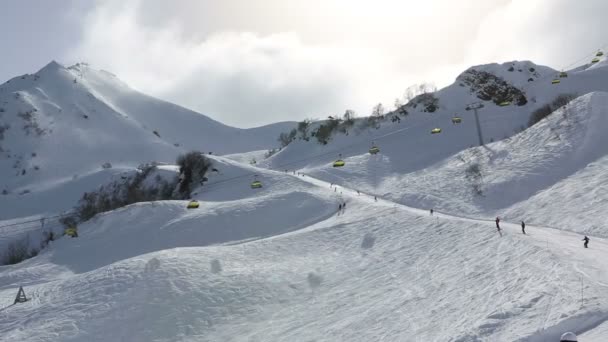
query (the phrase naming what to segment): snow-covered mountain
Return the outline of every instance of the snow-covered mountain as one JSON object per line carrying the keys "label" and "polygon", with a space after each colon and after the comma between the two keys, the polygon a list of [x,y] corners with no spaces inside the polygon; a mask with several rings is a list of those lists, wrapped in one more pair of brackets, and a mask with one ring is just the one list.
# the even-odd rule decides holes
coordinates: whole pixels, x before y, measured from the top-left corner
{"label": "snow-covered mountain", "polygon": [[[101,214],[79,226],[79,237],[54,240],[35,257],[0,270],[0,341],[280,341],[555,341],[567,330],[575,331],[583,342],[604,342],[608,333],[608,303],[603,296],[608,280],[606,230],[600,226],[606,217],[608,199],[604,184],[608,154],[605,133],[608,125],[604,114],[608,106],[608,65],[603,61],[568,71],[559,84],[550,84],[559,72],[526,61],[473,67],[459,76],[454,84],[429,97],[419,98],[406,107],[407,115],[393,113],[362,128],[360,119],[344,134],[334,134],[327,144],[297,139],[269,159],[260,160],[260,151],[210,157],[216,170],[192,196],[200,202],[200,209],[186,209],[186,201],[161,201],[136,204]],[[131,170],[133,162],[117,165],[56,184],[54,189],[78,189]],[[576,94],[576,99],[528,129],[530,114],[563,93]],[[41,231],[36,224],[20,224],[16,214],[11,222],[0,222],[0,243]],[[477,130],[473,114],[464,107],[478,100],[486,104],[479,112],[485,145],[477,148]],[[22,196],[4,197],[14,211],[34,216],[49,209],[19,207]],[[19,286],[24,286],[30,301],[11,305]],[[97,90],[94,80],[85,75],[74,84]],[[593,216],[591,229],[580,228],[584,217],[584,212]],[[590,249],[583,249],[581,233],[591,234]],[[110,100],[115,114],[129,102]],[[503,216],[500,235],[490,216]],[[52,206],[50,199],[39,196],[34,205]],[[381,149],[377,155],[367,153],[372,141]],[[519,220],[528,221],[527,235],[520,233]],[[345,167],[331,167],[340,153]],[[263,188],[250,188],[253,178],[262,182]],[[100,90],[95,97],[120,97]],[[175,166],[163,166],[163,172],[175,172]],[[463,119],[460,125],[451,121],[455,114]],[[430,134],[432,128],[442,128],[441,134]],[[38,134],[33,123],[30,135]],[[70,75],[77,69],[62,69]],[[428,103],[438,106],[429,112]],[[510,106],[497,105],[510,100]]]}
{"label": "snow-covered mountain", "polygon": [[[66,68],[53,61],[34,74],[17,77],[0,85],[0,193],[0,213],[4,218],[27,215],[37,211],[25,210],[29,206],[45,206],[45,212],[67,208],[48,203],[57,203],[56,198],[69,198],[72,203],[83,193],[109,180],[111,176],[142,163],[157,162],[174,163],[178,154],[193,150],[221,154],[275,148],[277,144],[276,136],[294,125],[288,122],[250,129],[242,129],[226,126],[203,115],[140,93],[130,88],[109,72],[94,69],[83,63]],[[15,200],[23,210],[5,209]]]}
{"label": "snow-covered mountain", "polygon": [[[395,173],[404,173],[423,169],[460,151],[479,144],[473,110],[465,110],[470,104],[481,101],[485,106],[479,111],[484,143],[505,139],[525,129],[534,110],[552,101],[561,94],[583,95],[595,91],[608,91],[608,61],[603,60],[595,64],[589,64],[568,72],[568,77],[562,78],[560,83],[553,85],[552,80],[559,77],[558,71],[526,61],[484,65],[472,67],[459,75],[454,83],[432,94],[437,100],[436,111],[427,112],[424,104],[415,106],[411,105],[403,107],[409,112],[406,116],[390,113],[381,120],[378,129],[368,125],[361,129],[357,123],[349,130],[349,134],[335,133],[327,145],[318,144],[313,136],[309,141],[296,140],[265,164],[272,168],[279,168],[283,165],[313,168],[327,166],[340,155],[344,158],[363,156],[374,141],[381,148],[383,156],[395,163],[386,170]],[[462,124],[453,124],[451,120],[454,116],[462,118]],[[433,128],[443,129],[440,134],[430,135]],[[518,104],[519,94],[523,94],[526,99]],[[511,102],[509,106],[498,106],[505,101]],[[390,120],[395,115],[400,117],[399,121]]]}
{"label": "snow-covered mountain", "polygon": [[[424,105],[405,107],[410,112],[397,123],[390,120],[391,114],[376,128],[357,129],[356,125],[348,135],[337,133],[327,145],[318,144],[312,137],[309,141],[297,140],[265,162],[270,168],[294,167],[311,176],[388,198],[408,205],[489,217],[505,215],[514,219],[530,219],[539,224],[550,222],[552,226],[607,235],[608,230],[602,226],[603,215],[595,215],[593,219],[584,220],[585,212],[593,206],[593,212],[601,211],[603,206],[590,199],[602,192],[605,175],[600,165],[608,152],[605,136],[608,125],[604,117],[608,103],[608,61],[602,61],[566,72],[568,77],[559,78],[559,72],[527,62],[516,62],[472,67],[459,76],[454,84],[436,92],[438,108],[434,113],[425,112]],[[532,112],[549,103],[562,94],[572,95],[575,100],[527,130]],[[467,105],[481,100],[484,105],[479,111],[480,125],[485,146],[478,148],[478,135],[473,111],[465,109]],[[561,210],[562,215],[551,215],[562,203],[548,199],[565,196],[576,199],[587,198],[587,202]],[[574,186],[569,176],[586,177],[585,187]],[[331,166],[340,154],[347,165],[339,169]],[[367,152],[372,142],[380,148],[380,154],[372,155]],[[450,121],[455,115],[463,119],[460,124]],[[441,134],[431,134],[432,128],[442,128]],[[561,194],[548,190],[554,186],[561,188]],[[510,106],[498,106],[503,101],[512,101]],[[517,105],[517,99],[524,95],[526,100]],[[561,79],[559,84],[551,84],[555,78]]]}

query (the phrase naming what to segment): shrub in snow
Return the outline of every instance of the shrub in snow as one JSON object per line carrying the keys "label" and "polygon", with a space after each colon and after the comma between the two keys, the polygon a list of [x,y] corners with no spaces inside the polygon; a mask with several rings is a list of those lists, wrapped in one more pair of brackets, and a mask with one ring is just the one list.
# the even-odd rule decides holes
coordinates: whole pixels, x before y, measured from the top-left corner
{"label": "shrub in snow", "polygon": [[436,111],[439,107],[439,100],[432,92],[423,93],[418,95],[411,100],[407,105],[415,109],[420,106],[422,107],[422,111],[431,113]]}
{"label": "shrub in snow", "polygon": [[112,168],[112,164],[108,162],[104,162],[106,163],[102,164],[102,169],[110,169]]}
{"label": "shrub in snow", "polygon": [[528,128],[539,122],[544,118],[548,116],[556,110],[567,105],[571,101],[576,98],[576,94],[560,94],[550,103],[543,106],[532,112],[531,116],[528,123]]}
{"label": "shrub in snow", "polygon": [[303,139],[307,140],[308,138],[308,130],[310,126],[311,122],[311,120],[307,119],[298,123],[297,130],[300,134],[300,138]]}
{"label": "shrub in snow", "polygon": [[318,126],[317,130],[313,131],[311,135],[315,136],[318,142],[324,145],[328,143],[331,138],[331,136],[334,131],[338,126],[340,122],[340,119],[334,118],[330,116],[326,122]]}
{"label": "shrub in snow", "polygon": [[174,199],[173,194],[175,188],[177,184],[177,177],[170,181],[165,180],[160,177],[154,177],[155,181],[152,185],[148,180],[157,167],[149,164],[139,165],[137,172],[129,177],[125,176],[123,181],[118,181],[102,186],[96,191],[85,193],[80,200],[75,208],[76,214],[70,219],[75,222],[68,222],[66,225],[89,220],[99,213],[110,211],[133,203],[160,200]]}
{"label": "shrub in snow", "polygon": [[297,130],[294,128],[289,133],[281,132],[278,139],[279,143],[280,141],[281,147],[285,147],[291,143],[295,138],[297,134]]}
{"label": "shrub in snow", "polygon": [[37,255],[39,251],[36,249],[30,249],[29,244],[29,236],[20,239],[12,242],[8,244],[3,253],[1,263],[3,265],[11,265],[19,263],[27,259]]}
{"label": "shrub in snow", "polygon": [[193,187],[191,186],[201,184],[207,172],[212,166],[212,162],[200,152],[196,151],[193,151],[186,154],[180,155],[177,159],[176,163],[179,167],[180,177],[178,190],[181,197],[186,199],[189,198]]}
{"label": "shrub in snow", "polygon": [[356,114],[354,110],[347,109],[343,115],[343,125],[346,127],[351,127],[354,125],[355,121]]}
{"label": "shrub in snow", "polygon": [[280,151],[280,149],[276,149],[272,148],[274,149],[270,149],[264,154],[264,158],[267,159],[271,157],[271,156],[275,154],[279,151]]}

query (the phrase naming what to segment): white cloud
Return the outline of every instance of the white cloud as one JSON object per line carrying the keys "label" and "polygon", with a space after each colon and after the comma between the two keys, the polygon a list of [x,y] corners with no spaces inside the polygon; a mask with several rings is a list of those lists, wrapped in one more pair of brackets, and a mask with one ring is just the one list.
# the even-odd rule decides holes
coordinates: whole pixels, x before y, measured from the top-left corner
{"label": "white cloud", "polygon": [[[72,55],[112,71],[137,89],[194,109],[228,124],[246,127],[282,120],[296,120],[308,117],[321,117],[353,108],[365,115],[378,100],[389,104],[411,83],[434,80],[439,86],[451,82],[458,72],[472,64],[513,59],[531,59],[543,63],[561,63],[573,58],[576,53],[572,46],[591,46],[601,40],[600,21],[588,23],[600,6],[608,8],[599,0],[596,7],[576,4],[566,0],[429,0],[425,1],[409,0],[348,1],[344,0],[186,1],[101,1],[83,20],[83,39]],[[591,32],[584,32],[590,26],[594,28]]]}

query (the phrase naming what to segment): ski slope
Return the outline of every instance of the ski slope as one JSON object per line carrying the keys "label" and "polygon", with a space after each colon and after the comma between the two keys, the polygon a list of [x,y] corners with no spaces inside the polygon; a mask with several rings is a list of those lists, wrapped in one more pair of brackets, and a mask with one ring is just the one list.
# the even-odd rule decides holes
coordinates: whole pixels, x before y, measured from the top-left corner
{"label": "ski slope", "polygon": [[[608,237],[602,213],[606,211],[605,159],[608,154],[606,136],[608,125],[605,114],[608,109],[608,92],[591,92],[581,96],[530,128],[499,141],[480,147],[467,148],[448,156],[443,155],[451,149],[462,149],[466,142],[477,138],[476,129],[469,127],[454,125],[440,134],[432,136],[414,123],[393,131],[386,127],[384,135],[376,135],[374,140],[382,152],[376,155],[368,154],[364,136],[339,136],[327,146],[299,141],[280,152],[267,163],[268,167],[294,167],[305,174],[337,184],[388,198],[400,203],[421,208],[434,208],[448,212],[485,217],[501,216],[514,221],[521,220],[604,237]],[[346,165],[341,168],[332,168],[332,161],[338,158],[328,151],[334,145],[343,147]],[[493,127],[481,118],[481,124],[484,134]],[[568,200],[566,208],[557,198]],[[316,153],[303,152],[309,149]]]}
{"label": "ski slope", "polygon": [[[25,285],[30,302],[1,308],[0,337],[8,341],[364,341],[374,340],[467,341],[549,341],[566,330],[590,334],[608,318],[608,307],[602,296],[608,283],[607,267],[601,262],[608,252],[608,243],[593,237],[590,249],[583,252],[579,234],[531,226],[526,237],[520,234],[516,225],[504,224],[504,236],[498,236],[491,222],[438,214],[430,216],[427,211],[411,208],[340,187],[335,190],[322,180],[257,169],[265,186],[260,192],[247,189],[245,177],[239,178],[236,186],[218,186],[200,194],[201,209],[188,211],[182,201],[137,204],[102,215],[80,227],[79,239],[62,238],[37,257],[17,265],[0,268],[0,302],[10,304],[19,285]],[[222,158],[226,179],[249,172],[251,168]],[[348,203],[344,213],[336,213],[339,200]],[[584,290],[584,302],[581,308],[581,276]]]}
{"label": "ski slope", "polygon": [[[138,163],[156,161],[171,163],[180,150],[199,149],[220,153],[211,145],[225,137],[232,142],[229,156],[210,156],[217,171],[192,195],[202,204],[198,210],[187,210],[185,201],[164,201],[135,204],[97,216],[79,227],[79,238],[60,238],[33,258],[13,266],[0,266],[0,341],[453,341],[554,341],[565,331],[575,331],[583,341],[606,341],[608,305],[604,297],[608,283],[608,244],[604,221],[607,92],[606,61],[571,70],[559,86],[549,86],[555,70],[523,61],[472,67],[500,76],[526,93],[529,101],[525,106],[499,107],[488,101],[480,113],[486,147],[471,147],[478,144],[473,114],[462,109],[478,97],[458,82],[438,92],[440,107],[436,113],[413,111],[399,123],[383,122],[379,129],[354,130],[347,136],[338,134],[326,145],[297,140],[270,158],[263,160],[264,143],[279,134],[271,127],[252,132],[256,139],[186,110],[136,93],[107,72],[93,70],[82,64],[67,69],[52,63],[35,75],[14,79],[0,93],[15,108],[0,114],[0,120],[13,120],[1,144],[11,151],[0,163],[8,195],[0,196],[0,233],[0,246],[29,233],[31,237],[41,232],[36,220],[70,207],[82,193],[132,171]],[[558,111],[531,128],[520,132],[531,111],[567,91],[580,95],[567,110]],[[29,302],[11,306],[19,286],[24,286]],[[478,163],[481,178],[466,178],[466,168]],[[503,217],[501,237],[489,217]],[[330,166],[340,153],[346,162],[344,169]],[[583,249],[581,233],[591,234],[590,249]],[[367,154],[372,140],[380,146],[380,155]],[[249,186],[253,179],[261,180],[264,188],[252,190]],[[473,182],[479,182],[483,196],[472,194]],[[453,126],[450,118],[457,113],[464,123]],[[528,223],[526,236],[520,232],[520,218]],[[435,126],[444,129],[440,135],[429,135]],[[14,114],[36,108],[33,116]],[[162,112],[175,113],[168,124]],[[175,172],[175,166],[165,165],[163,172]],[[99,167],[105,160],[113,163],[111,168]],[[6,226],[26,219],[30,224]],[[340,203],[347,203],[345,211],[337,212]],[[134,139],[128,145],[116,137]]]}

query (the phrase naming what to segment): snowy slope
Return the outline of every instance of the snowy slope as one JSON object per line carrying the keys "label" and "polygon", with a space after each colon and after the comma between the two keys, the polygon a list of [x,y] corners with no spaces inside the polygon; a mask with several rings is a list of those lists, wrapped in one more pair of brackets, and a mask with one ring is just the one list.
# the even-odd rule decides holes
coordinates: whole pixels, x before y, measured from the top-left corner
{"label": "snowy slope", "polygon": [[[178,154],[192,150],[211,151],[215,153],[242,152],[274,147],[279,133],[293,124],[283,123],[252,129],[241,129],[230,127],[178,106],[146,96],[130,88],[108,72],[95,70],[82,63],[68,68],[53,62],[36,73],[15,78],[0,86],[0,192],[0,216],[4,218],[22,216],[43,212],[51,213],[69,208],[81,194],[107,181],[108,177],[121,172],[101,168],[106,163],[120,169],[135,167],[139,164],[155,161],[173,163]],[[27,206],[46,206],[36,211],[28,210]],[[61,198],[62,203],[52,202],[52,198]]]}
{"label": "snowy slope", "polygon": [[[24,284],[31,299],[28,303],[0,308],[0,335],[3,340],[38,341],[386,341],[422,340],[427,341],[546,341],[555,339],[564,329],[593,333],[593,328],[608,319],[608,307],[601,297],[608,277],[605,266],[598,261],[608,254],[608,242],[596,239],[592,249],[581,255],[578,235],[530,226],[530,236],[517,235],[517,226],[505,225],[505,236],[499,237],[490,223],[443,216],[430,217],[427,213],[342,189],[334,192],[325,182],[265,170],[260,175],[269,186],[260,193],[245,188],[217,187],[202,199],[200,210],[187,211],[183,202],[164,202],[134,205],[101,216],[81,227],[81,236],[76,239],[61,239],[40,255],[19,265],[0,268],[0,300],[9,304],[19,284]],[[334,196],[339,193],[349,206],[340,216],[335,213]],[[250,237],[268,237],[244,242],[235,241],[237,231],[253,231]],[[232,174],[249,170],[225,160]],[[292,228],[304,219],[310,221],[291,233],[274,227]],[[581,274],[585,293],[584,307],[580,307]],[[306,203],[313,206],[302,208],[307,217],[298,216],[298,206]]]}
{"label": "snowy slope", "polygon": [[[491,101],[482,101],[485,107],[479,111],[484,143],[501,140],[513,136],[527,127],[531,112],[554,99],[561,94],[569,93],[582,95],[595,91],[608,91],[607,72],[605,61],[573,71],[557,85],[552,85],[550,81],[558,75],[558,71],[526,61],[476,66],[464,72],[456,79],[455,83],[438,91],[435,96],[439,99],[438,110],[432,113],[424,112],[420,105],[416,108],[407,107],[409,114],[396,123],[389,121],[392,114],[386,116],[379,129],[367,128],[362,130],[353,128],[348,136],[337,133],[327,145],[318,144],[313,136],[309,142],[297,140],[271,158],[265,165],[279,169],[285,166],[296,168],[324,168],[341,155],[345,158],[362,158],[373,142],[379,145],[383,155],[390,160],[387,171],[400,174],[424,169],[467,148],[478,145],[477,131],[473,111],[465,110],[468,105],[474,102],[481,101],[477,92],[463,81],[472,70],[498,76],[508,85],[525,94],[528,103],[520,106],[513,104],[502,108]],[[453,116],[459,116],[463,120],[461,124],[455,125],[450,121]],[[442,134],[430,135],[432,128],[442,128]],[[489,89],[493,89],[489,81]]]}
{"label": "snowy slope", "polygon": [[[352,130],[348,136],[338,135],[327,145],[297,140],[268,160],[259,160],[260,151],[212,158],[218,171],[210,173],[208,183],[194,193],[202,208],[188,211],[184,200],[136,204],[100,215],[79,227],[79,239],[61,238],[35,258],[0,270],[0,341],[272,341],[554,341],[564,331],[573,330],[590,342],[605,341],[608,306],[603,295],[608,285],[608,242],[600,225],[605,211],[606,113],[608,85],[605,62],[579,67],[556,87],[549,84],[556,71],[524,61],[473,67],[501,77],[508,83],[496,83],[511,93],[524,92],[529,102],[521,106],[498,107],[489,99],[480,113],[486,139],[504,140],[475,149],[477,137],[472,112],[462,111],[465,105],[478,99],[477,90],[459,84],[467,72],[453,85],[438,92],[440,107],[435,114],[414,110],[399,123],[382,122],[380,129]],[[110,117],[131,122],[122,134],[141,134],[142,146],[152,157],[180,149],[164,139],[178,133],[170,129],[150,141],[140,129],[158,124],[158,116],[145,117],[130,96],[120,96],[125,90],[101,72],[91,76],[60,67],[59,71],[82,77],[75,82],[106,106]],[[86,156],[75,155],[86,163],[69,166],[82,171],[83,183],[104,182],[130,170],[141,155],[126,149],[124,163],[114,161],[112,169],[102,169]],[[575,91],[581,96],[567,109],[520,133],[520,127],[527,123],[530,111],[553,99],[558,93]],[[65,176],[48,172],[49,176],[14,181],[17,189],[36,183],[35,190],[79,188]],[[579,224],[585,216],[571,213],[584,210],[595,216],[592,228],[571,229],[592,234],[591,249],[582,250],[581,234],[553,229]],[[25,304],[10,305],[20,284],[32,299]],[[0,243],[23,233],[18,225],[0,230]],[[493,222],[478,218],[502,215],[504,235],[498,236]],[[35,222],[42,209],[14,207]],[[481,177],[466,177],[466,169],[478,163]],[[330,166],[341,152],[347,164],[343,169]],[[366,153],[373,139],[382,151],[374,157]],[[518,219],[528,220],[528,235],[519,233]],[[464,118],[462,125],[452,125],[450,119],[455,113]],[[249,189],[252,179],[263,181],[263,189]],[[429,135],[433,127],[443,127],[442,135]],[[338,214],[337,206],[345,200],[348,209]],[[247,164],[254,157],[266,169]],[[477,181],[483,196],[472,194]],[[433,217],[428,214],[428,207],[439,209]],[[26,156],[29,139],[19,153]],[[72,153],[66,137],[65,151]]]}
{"label": "snowy slope", "polygon": [[[479,112],[485,147],[469,148],[477,145],[477,132],[473,113],[467,111],[457,114],[464,119],[460,125],[452,125],[449,112],[443,107],[435,113],[412,112],[399,123],[383,122],[380,129],[369,129],[358,134],[338,135],[325,146],[314,142],[296,141],[263,164],[273,168],[295,168],[306,174],[338,184],[387,197],[402,203],[421,208],[434,207],[448,212],[489,217],[499,215],[579,231],[593,232],[606,237],[606,229],[602,227],[605,198],[603,182],[605,176],[600,161],[573,180],[568,179],[607,154],[605,132],[608,127],[604,116],[608,102],[606,93],[594,90],[608,90],[606,60],[596,64],[583,66],[572,72],[557,85],[550,85],[556,71],[524,62],[517,64],[512,72],[506,67],[512,64],[479,66],[471,69],[491,72],[502,77],[522,89],[530,101],[524,106],[497,107],[489,100]],[[564,111],[559,111],[544,121],[522,132],[528,121],[531,111],[562,93],[583,94]],[[467,88],[456,84],[438,91],[439,103],[451,108],[460,108],[473,99]],[[347,166],[335,169],[331,164],[341,152]],[[377,156],[366,153],[373,140],[382,151]],[[567,208],[561,208],[562,203],[552,198],[577,199]],[[441,134],[431,135],[430,131],[435,126],[443,129]],[[480,168],[476,176],[466,170],[476,166]],[[596,213],[592,219],[585,220],[587,213]],[[499,142],[487,144],[490,136]],[[527,82],[526,77],[536,77],[534,82]],[[526,200],[545,189],[543,194]],[[554,185],[560,190],[548,191]]]}
{"label": "snowy slope", "polygon": [[[402,161],[383,152],[374,156],[367,154],[348,158],[346,168],[334,169],[330,166],[302,169],[307,174],[324,178],[332,182],[393,199],[398,202],[421,208],[433,208],[447,212],[489,217],[499,216],[516,221],[520,220],[604,237],[608,236],[604,214],[608,209],[606,186],[606,166],[608,155],[608,143],[605,132],[608,128],[608,122],[605,114],[608,109],[608,93],[591,93],[580,97],[532,127],[510,138],[481,147],[471,148],[443,160],[425,169],[401,175],[393,170]],[[475,166],[479,173],[472,172]]]}
{"label": "snowy slope", "polygon": [[[484,213],[491,213],[527,199],[539,191],[551,186],[585,168],[589,164],[608,154],[608,143],[605,132],[608,127],[608,122],[604,114],[608,106],[608,93],[592,93],[575,99],[569,106],[557,111],[541,122],[511,138],[482,147],[469,149],[425,170],[401,176],[384,179],[385,186],[379,190],[384,193],[388,193],[406,203],[418,203],[427,207],[437,207],[451,212]],[[478,165],[481,195],[474,193],[473,186],[476,182],[467,170],[474,165]],[[572,187],[580,194],[586,191],[582,188]],[[538,201],[545,206],[548,201]]]}

